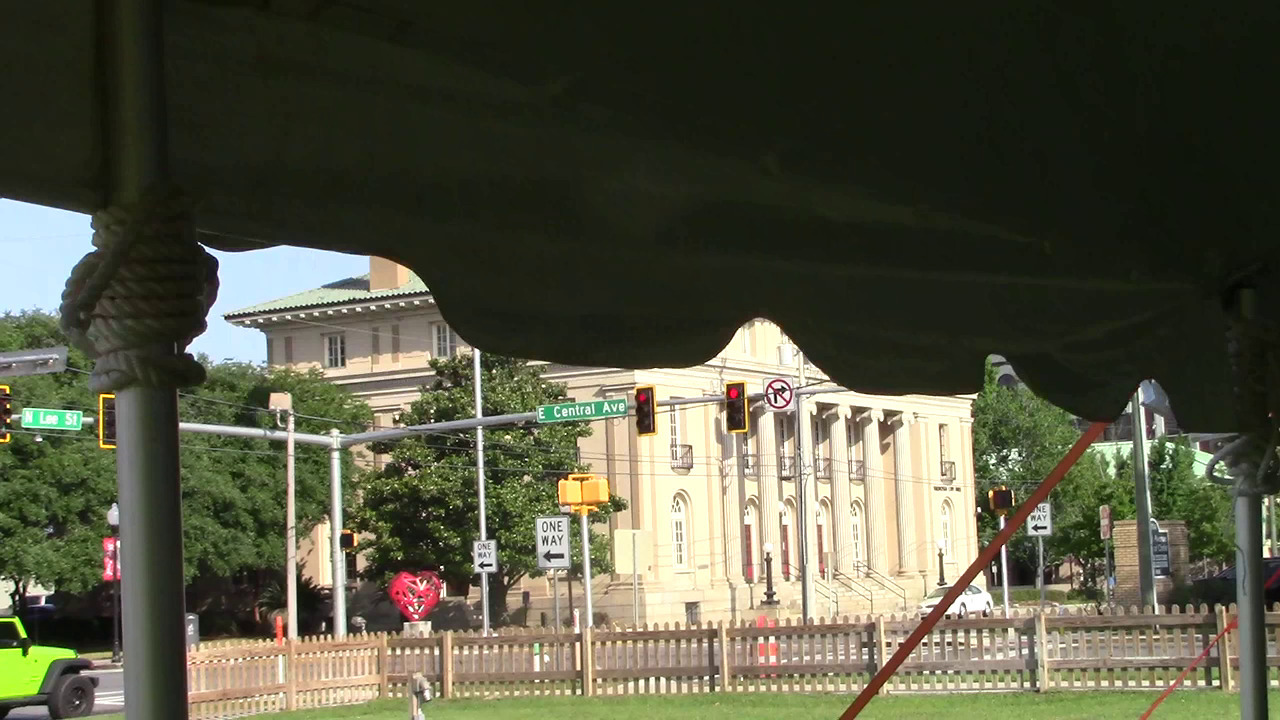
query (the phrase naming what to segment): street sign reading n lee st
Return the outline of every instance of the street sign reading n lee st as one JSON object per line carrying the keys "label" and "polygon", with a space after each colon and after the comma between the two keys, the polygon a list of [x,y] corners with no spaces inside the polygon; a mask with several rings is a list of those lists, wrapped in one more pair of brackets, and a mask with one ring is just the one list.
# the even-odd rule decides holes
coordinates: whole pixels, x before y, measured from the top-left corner
{"label": "street sign reading n lee st", "polygon": [[83,412],[76,410],[50,409],[37,408],[24,408],[22,412],[22,427],[32,429],[63,430],[81,430],[83,422]]}
{"label": "street sign reading n lee st", "polygon": [[571,567],[569,544],[569,519],[567,515],[538,517],[535,521],[535,531],[537,562],[539,569],[567,569]]}
{"label": "street sign reading n lee st", "polygon": [[537,406],[537,422],[544,423],[578,421],[627,416],[628,404],[626,398],[618,398],[583,402],[577,402]]}

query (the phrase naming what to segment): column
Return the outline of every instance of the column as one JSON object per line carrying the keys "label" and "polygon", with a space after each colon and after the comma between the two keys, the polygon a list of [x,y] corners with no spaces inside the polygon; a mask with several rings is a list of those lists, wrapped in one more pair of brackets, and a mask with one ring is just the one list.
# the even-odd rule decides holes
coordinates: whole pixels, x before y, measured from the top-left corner
{"label": "column", "polygon": [[[832,440],[832,456],[833,470],[831,478],[832,490],[832,516],[829,523],[832,535],[828,541],[832,550],[832,569],[847,573],[852,573],[848,555],[851,539],[851,523],[850,519],[851,501],[850,447],[848,441],[848,431],[853,412],[849,406],[840,406],[837,411],[837,420],[831,434]],[[839,452],[834,451],[837,444],[844,449]]]}
{"label": "column", "polygon": [[893,447],[897,520],[899,573],[915,572],[918,568],[918,553],[915,522],[915,505],[913,487],[910,477],[910,454],[907,448],[909,444],[909,426],[914,420],[914,413],[903,412],[894,416]]}
{"label": "column", "polygon": [[867,546],[867,562],[871,569],[880,572],[885,572],[887,568],[886,541],[886,524],[883,515],[885,506],[883,466],[880,451],[879,423],[883,421],[884,415],[882,410],[876,409],[860,414],[857,421],[862,423],[862,444],[864,457],[866,504],[865,515]]}

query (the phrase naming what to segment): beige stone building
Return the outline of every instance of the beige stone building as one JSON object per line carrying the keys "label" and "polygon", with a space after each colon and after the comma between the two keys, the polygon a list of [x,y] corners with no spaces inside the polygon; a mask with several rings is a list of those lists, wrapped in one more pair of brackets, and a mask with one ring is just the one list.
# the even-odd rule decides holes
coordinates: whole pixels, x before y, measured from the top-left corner
{"label": "beige stone building", "polygon": [[[598,421],[580,447],[582,459],[628,501],[629,509],[611,519],[616,572],[594,580],[595,609],[615,621],[678,622],[756,617],[765,594],[765,547],[771,547],[774,583],[783,612],[800,614],[800,537],[806,539],[815,571],[813,615],[897,610],[937,584],[939,548],[949,581],[977,554],[970,396],[877,396],[834,389],[803,398],[800,462],[795,412],[768,413],[760,402],[753,405],[749,435],[726,434],[721,403],[660,409],[658,436],[637,437],[633,417]],[[390,427],[431,379],[430,358],[468,350],[443,319],[423,282],[402,266],[374,258],[369,274],[227,314],[231,323],[264,331],[270,364],[318,369],[372,406],[378,426]],[[567,386],[569,396],[578,401],[629,396],[636,385],[654,384],[659,399],[719,396],[726,381],[747,381],[750,392],[760,392],[769,378],[797,376],[799,358],[778,325],[760,319],[745,324],[716,359],[697,367],[636,370],[545,365],[545,376]],[[323,525],[304,551],[304,571],[324,585],[331,580]],[[550,580],[526,580],[532,622],[550,609]],[[821,390],[824,375],[810,364],[806,382]],[[510,605],[519,606],[523,595],[514,592]],[[635,579],[640,603],[633,603]]]}

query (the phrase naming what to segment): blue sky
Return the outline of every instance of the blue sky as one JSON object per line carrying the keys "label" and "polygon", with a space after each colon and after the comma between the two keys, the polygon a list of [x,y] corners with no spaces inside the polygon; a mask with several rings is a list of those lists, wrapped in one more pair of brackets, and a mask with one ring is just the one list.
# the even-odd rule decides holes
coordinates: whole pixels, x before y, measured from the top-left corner
{"label": "blue sky", "polygon": [[[208,354],[213,360],[231,359],[255,362],[265,362],[265,344],[261,332],[234,327],[222,319],[222,313],[312,288],[332,281],[368,272],[367,257],[287,247],[278,247],[239,253],[212,252],[220,262],[220,289],[217,301],[208,317],[209,329],[191,345],[191,352]],[[0,199],[0,262],[6,270],[1,310],[16,311],[39,308],[52,312],[58,309],[64,284],[76,262],[92,249],[89,216]]]}

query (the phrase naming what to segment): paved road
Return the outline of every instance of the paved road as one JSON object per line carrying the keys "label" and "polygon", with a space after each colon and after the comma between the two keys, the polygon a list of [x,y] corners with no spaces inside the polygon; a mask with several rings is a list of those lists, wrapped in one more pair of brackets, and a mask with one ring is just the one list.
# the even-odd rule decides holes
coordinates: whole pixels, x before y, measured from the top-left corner
{"label": "paved road", "polygon": [[[97,690],[94,711],[93,715],[99,715],[124,712],[123,681],[123,672],[119,670],[104,670],[85,673],[99,678],[99,685]],[[9,720],[48,720],[49,716],[46,709],[41,707],[15,709],[9,716]]]}

